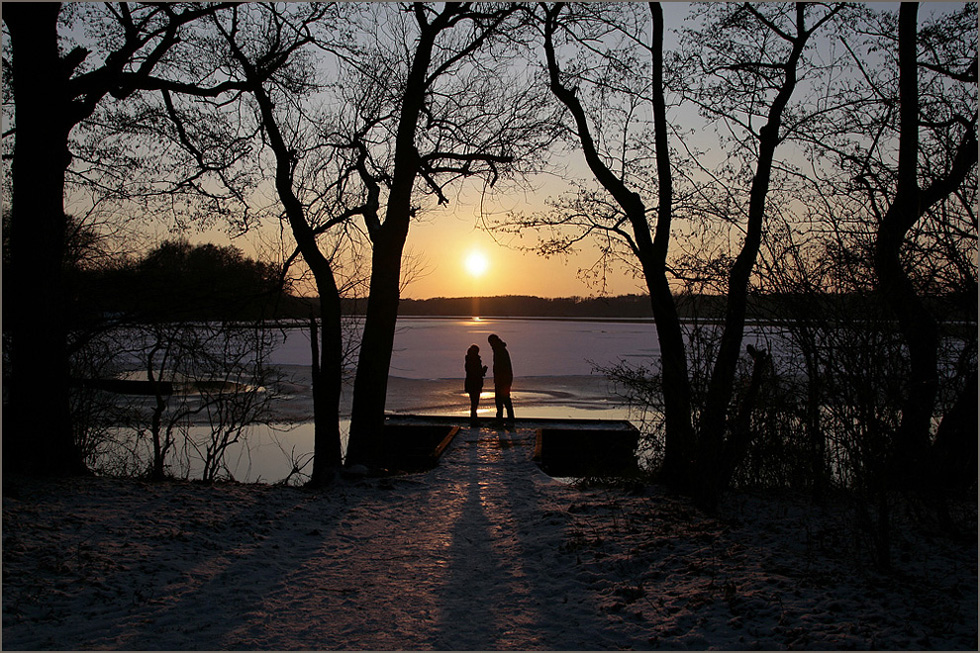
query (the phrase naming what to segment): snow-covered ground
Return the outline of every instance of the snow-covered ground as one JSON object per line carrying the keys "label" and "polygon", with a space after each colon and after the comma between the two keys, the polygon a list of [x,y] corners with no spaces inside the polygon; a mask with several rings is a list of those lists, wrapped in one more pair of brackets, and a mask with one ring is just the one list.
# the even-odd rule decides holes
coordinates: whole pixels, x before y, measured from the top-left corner
{"label": "snow-covered ground", "polygon": [[897,527],[894,572],[877,573],[853,544],[858,535],[848,515],[787,498],[742,494],[731,497],[713,517],[658,489],[576,488],[547,477],[530,461],[534,424],[522,424],[512,431],[463,428],[434,471],[392,478],[340,480],[323,492],[265,485],[157,483],[96,478],[52,482],[5,478],[3,502],[3,649],[709,649],[977,649],[977,543]]}

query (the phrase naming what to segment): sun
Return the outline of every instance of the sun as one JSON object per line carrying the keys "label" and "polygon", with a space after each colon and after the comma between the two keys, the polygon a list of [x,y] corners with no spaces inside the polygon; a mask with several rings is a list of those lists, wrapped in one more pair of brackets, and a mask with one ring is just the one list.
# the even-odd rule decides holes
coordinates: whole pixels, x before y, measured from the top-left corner
{"label": "sun", "polygon": [[489,267],[490,262],[487,256],[482,252],[478,250],[474,250],[469,253],[464,262],[464,265],[469,274],[475,277],[479,277],[485,274]]}

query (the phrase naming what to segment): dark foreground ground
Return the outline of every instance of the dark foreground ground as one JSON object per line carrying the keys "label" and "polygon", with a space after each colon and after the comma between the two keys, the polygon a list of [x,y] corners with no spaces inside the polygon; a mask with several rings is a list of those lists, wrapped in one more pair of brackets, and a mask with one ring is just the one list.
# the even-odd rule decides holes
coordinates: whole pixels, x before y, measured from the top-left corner
{"label": "dark foreground ground", "polygon": [[877,573],[863,554],[862,536],[847,511],[817,508],[791,498],[744,494],[731,497],[714,518],[657,489],[576,488],[546,476],[530,461],[534,424],[522,424],[511,431],[464,428],[433,471],[385,479],[347,479],[320,493],[293,488],[230,484],[210,487],[189,483],[148,484],[130,480],[94,479],[43,482],[5,478],[3,502],[3,649],[10,649],[643,649],[977,649],[977,543],[901,528],[895,544],[896,570]]}

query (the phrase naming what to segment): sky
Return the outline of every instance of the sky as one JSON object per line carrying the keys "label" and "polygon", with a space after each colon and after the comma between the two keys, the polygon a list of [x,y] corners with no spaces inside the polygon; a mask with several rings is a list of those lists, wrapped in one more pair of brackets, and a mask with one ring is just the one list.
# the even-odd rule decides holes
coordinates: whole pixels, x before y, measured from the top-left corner
{"label": "sky", "polygon": [[[422,272],[411,276],[401,295],[406,298],[512,295],[530,295],[548,297],[615,295],[644,292],[644,283],[624,269],[614,270],[606,277],[604,287],[585,281],[579,271],[594,266],[597,254],[587,248],[570,256],[546,258],[526,248],[534,245],[538,236],[531,230],[519,238],[490,229],[493,218],[505,211],[532,212],[544,208],[546,200],[560,192],[559,186],[546,179],[537,191],[503,197],[490,198],[489,207],[479,198],[467,197],[465,193],[453,198],[448,207],[430,213],[411,225],[405,250],[415,261],[413,268]],[[669,30],[681,26],[688,11],[688,3],[669,2],[663,4],[667,26],[665,49],[669,50],[676,40]],[[948,11],[962,3],[928,3],[920,8],[920,21],[934,10]],[[573,153],[567,163],[571,168],[587,175],[581,155]],[[467,261],[475,255],[484,261],[479,272],[467,268]],[[897,8],[898,3],[876,3],[877,8]],[[481,210],[489,212],[488,220],[480,219]]]}
{"label": "sky", "polygon": [[[529,213],[544,209],[548,198],[560,193],[565,187],[549,176],[533,180],[536,190],[503,196],[481,197],[479,192],[463,191],[451,196],[449,207],[434,209],[412,223],[405,248],[407,255],[413,259],[412,268],[421,271],[410,275],[402,293],[403,298],[420,299],[441,297],[512,295],[529,295],[543,297],[585,297],[643,292],[643,283],[624,270],[613,270],[605,277],[605,286],[583,280],[580,270],[593,268],[598,255],[589,248],[564,256],[544,257],[528,249],[537,242],[537,235],[531,230],[519,237],[492,229],[492,222],[508,211]],[[195,241],[234,244],[249,253],[256,250],[252,243],[266,237],[254,238],[247,234],[232,241],[219,228],[188,236]],[[668,24],[679,25],[687,11],[688,3],[665,3],[665,17]],[[564,163],[585,175],[586,167],[581,156],[574,152]],[[467,268],[467,260],[475,253],[485,261],[484,269],[477,273]],[[267,235],[278,230],[274,227],[266,230]]]}
{"label": "sky", "polygon": [[[628,294],[645,292],[644,283],[624,270],[613,271],[607,278],[605,290],[585,282],[578,273],[580,269],[592,267],[596,259],[596,252],[586,250],[569,257],[545,258],[533,252],[522,251],[517,247],[533,245],[536,237],[529,231],[520,241],[502,233],[489,233],[480,227],[477,206],[453,203],[448,210],[449,215],[438,214],[426,222],[412,224],[407,246],[415,255],[421,255],[427,274],[410,282],[402,296],[417,299],[433,297],[512,295],[533,295],[545,297],[560,297]],[[501,208],[529,212],[543,208],[546,198],[560,189],[547,183],[536,193],[510,197],[500,201]],[[681,26],[689,3],[669,2],[664,4],[666,28]],[[932,12],[955,10],[964,3],[924,3],[919,10],[920,22]],[[479,275],[467,270],[466,262],[473,252],[480,252],[487,259],[486,270]],[[898,3],[874,3],[878,9],[897,8]],[[584,161],[570,163],[572,169],[585,170]],[[671,38],[668,34],[665,48],[669,48]]]}
{"label": "sky", "polygon": [[[620,272],[607,279],[608,286],[605,291],[588,284],[579,275],[579,269],[592,267],[596,259],[595,253],[587,250],[567,256],[546,257],[529,250],[537,241],[537,235],[531,230],[519,237],[496,230],[480,219],[478,207],[460,203],[432,216],[428,220],[412,224],[407,245],[414,255],[421,258],[423,274],[408,283],[403,296],[416,299],[435,297],[526,295],[545,297],[585,297],[600,294],[617,295],[638,292],[638,281]],[[538,195],[505,198],[506,205],[517,211],[529,212],[543,208],[547,190],[542,190]],[[473,270],[468,264],[473,258],[481,258],[486,261],[484,269]],[[495,218],[491,213],[488,222]]]}
{"label": "sky", "polygon": [[[564,187],[545,177],[535,191],[492,199],[481,208],[491,214],[487,222],[480,219],[480,210],[475,201],[450,205],[447,216],[439,215],[427,222],[412,224],[407,246],[423,257],[428,273],[410,282],[402,296],[418,299],[438,297],[512,295],[528,295],[544,297],[589,297],[599,295],[618,295],[644,292],[644,282],[621,269],[610,271],[603,287],[586,280],[579,272],[594,267],[598,254],[588,246],[568,256],[545,257],[527,249],[537,243],[537,235],[530,230],[520,238],[487,228],[493,217],[505,211],[529,213],[543,209],[548,198],[557,195]],[[665,22],[678,27],[687,13],[688,2],[664,2]],[[475,251],[487,259],[486,271],[475,275],[467,269],[466,262]],[[586,168],[583,157],[574,152],[566,163],[573,170],[585,175]]]}
{"label": "sky", "polygon": [[[409,298],[509,295],[532,295],[544,297],[560,297],[610,295],[644,292],[643,282],[624,270],[614,270],[606,277],[604,287],[585,281],[579,271],[592,267],[596,263],[597,253],[589,248],[568,256],[546,258],[527,249],[535,244],[537,236],[532,230],[518,237],[491,229],[493,219],[509,211],[530,213],[544,208],[547,199],[560,193],[563,187],[546,177],[535,191],[485,198],[476,193],[461,193],[452,197],[448,206],[427,213],[411,225],[405,250],[413,260],[412,269],[420,270],[409,278],[402,295]],[[182,234],[194,241],[236,245],[250,256],[261,250],[257,242],[265,241],[278,232],[278,225],[267,225],[262,234],[248,234],[232,240],[219,228],[196,233]],[[687,12],[688,3],[665,3],[664,8],[668,31],[666,48],[674,42],[669,30],[681,25]],[[930,3],[920,8],[920,20],[931,11],[951,9],[961,3]],[[573,152],[565,163],[572,169],[584,173],[585,167],[579,154]],[[897,7],[897,3],[877,3],[878,8]]]}
{"label": "sky", "polygon": [[[448,206],[425,214],[411,224],[405,248],[407,263],[403,269],[403,299],[476,296],[523,295],[546,297],[588,297],[600,295],[611,296],[643,292],[643,283],[622,270],[614,271],[607,277],[605,289],[583,280],[578,271],[594,266],[597,256],[593,250],[587,249],[565,256],[545,257],[529,249],[537,242],[537,235],[531,230],[519,237],[493,229],[490,222],[507,210],[530,212],[542,209],[549,194],[558,191],[555,187],[530,194],[511,195],[497,199],[484,220],[479,200],[453,199]],[[247,234],[233,239],[219,228],[187,235],[193,242],[210,242],[223,245],[232,244],[249,254],[258,250],[257,243],[279,230],[267,225],[261,234]],[[479,269],[473,269],[472,259],[482,260]]]}

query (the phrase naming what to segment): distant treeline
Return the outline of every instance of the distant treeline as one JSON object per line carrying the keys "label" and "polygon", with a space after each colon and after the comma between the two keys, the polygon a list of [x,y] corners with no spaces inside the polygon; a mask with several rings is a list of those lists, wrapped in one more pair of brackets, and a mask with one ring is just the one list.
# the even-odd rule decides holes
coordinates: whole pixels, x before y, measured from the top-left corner
{"label": "distant treeline", "polygon": [[520,295],[504,295],[506,296],[420,299],[403,299],[399,306],[399,315],[468,316],[574,317],[607,317],[650,318],[652,314],[649,298],[641,295],[625,295],[613,297],[591,298],[572,297],[568,298],[548,298]]}
{"label": "distant treeline", "polygon": [[[554,317],[559,318],[652,318],[650,299],[646,295],[628,294],[619,296],[588,298],[577,297],[561,298],[545,298],[521,295],[507,295],[503,296],[417,299],[401,299],[398,315],[408,316]],[[762,294],[749,297],[748,317],[756,319],[791,319],[804,316],[824,315],[828,319],[843,315],[868,317],[885,314],[887,310],[877,297],[871,295],[845,294],[829,294],[813,295]],[[698,318],[712,320],[724,319],[727,302],[726,297],[715,295],[687,295],[676,298],[678,312],[682,319]],[[927,298],[928,302],[949,320],[975,322],[977,318],[965,297]],[[344,304],[347,314],[364,314],[366,300],[349,300]]]}
{"label": "distant treeline", "polygon": [[[90,269],[76,268],[66,275],[77,322],[97,321],[111,315],[138,322],[220,320],[306,319],[319,312],[319,298],[293,296],[283,289],[278,267],[250,259],[235,247],[192,245],[184,240],[165,241],[139,259]],[[647,295],[631,294],[618,296],[549,298],[521,295],[417,299],[401,299],[399,316],[458,316],[639,319],[652,318],[650,301]],[[844,316],[866,319],[890,314],[874,294],[822,294],[812,295],[760,294],[750,295],[747,316],[751,319],[837,318]],[[679,295],[675,301],[681,319],[723,320],[727,302],[723,295]],[[976,322],[975,297],[953,296],[926,298],[931,310],[950,321]],[[342,309],[346,315],[363,315],[368,301],[364,298],[342,300]]]}
{"label": "distant treeline", "polygon": [[310,315],[309,301],[283,293],[278,267],[248,258],[233,246],[193,245],[185,240],[171,240],[162,243],[138,259],[115,261],[91,268],[72,268],[65,274],[74,321],[80,326],[101,321],[106,318],[145,323],[179,321],[272,319],[278,317]]}

